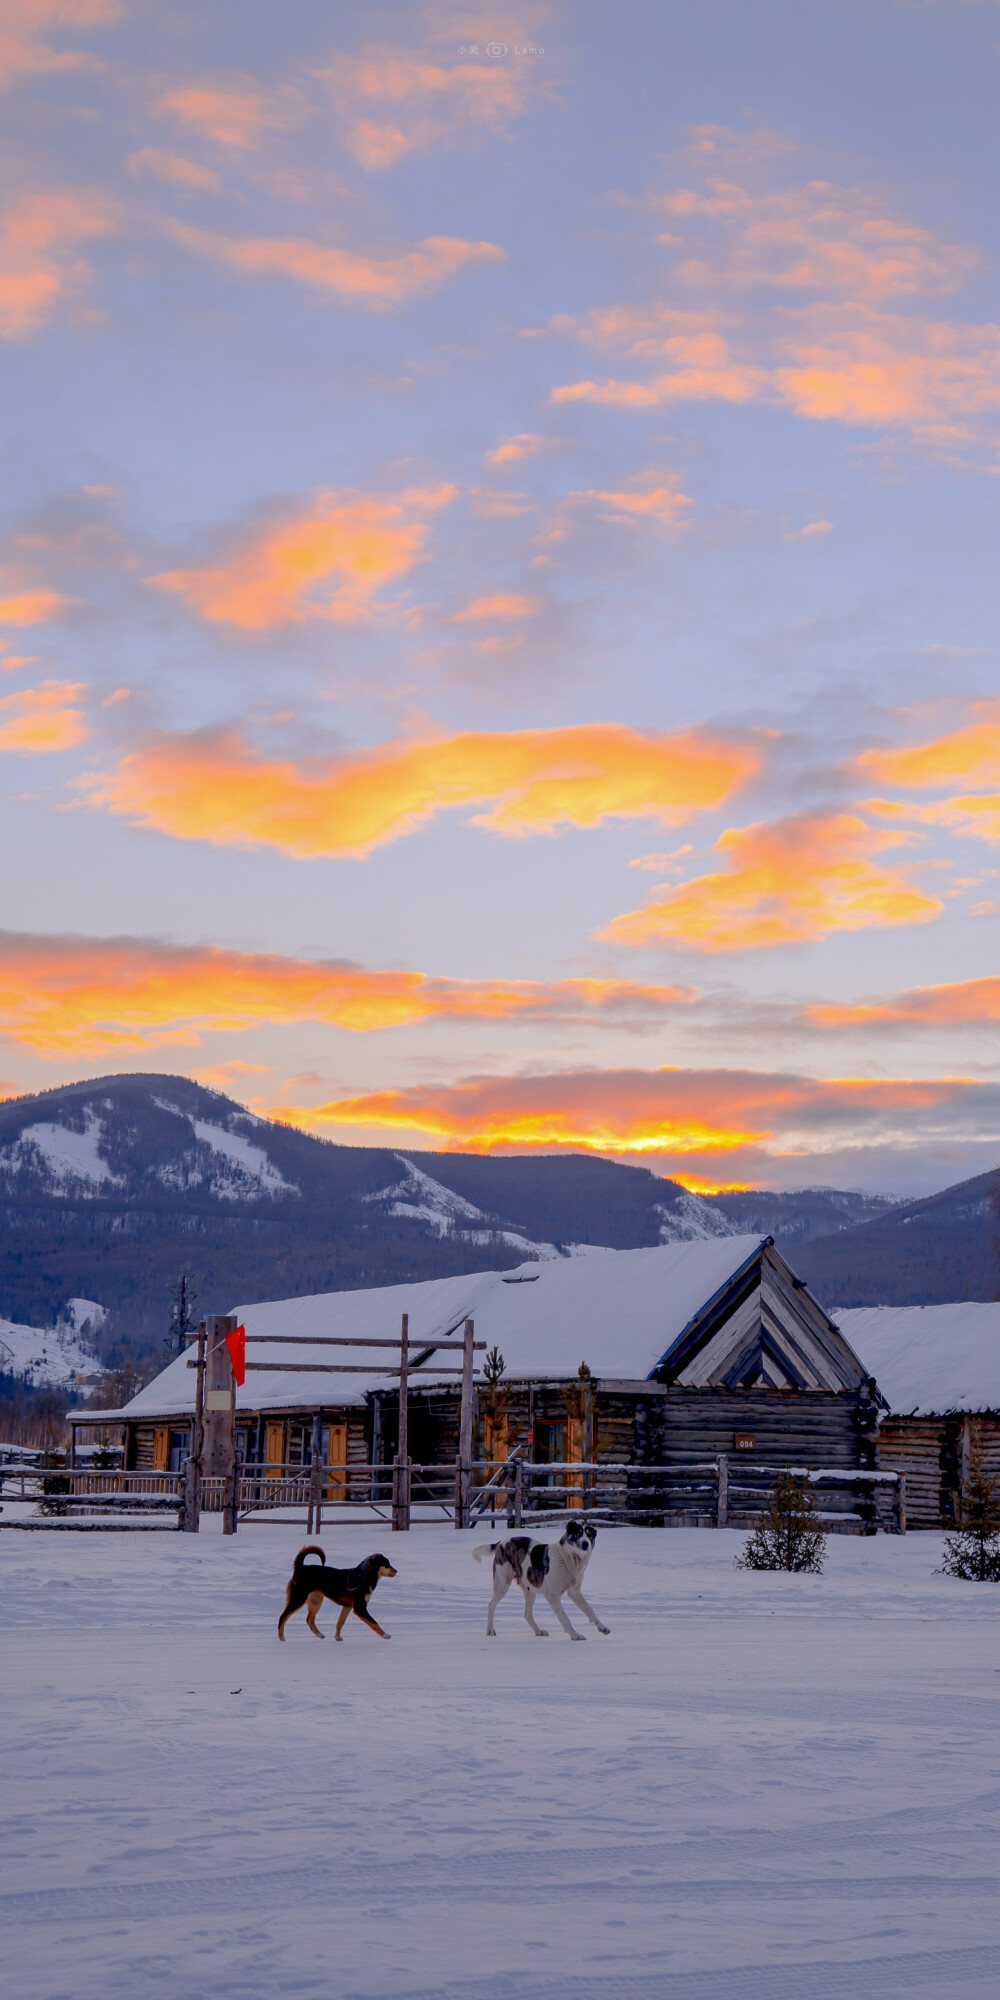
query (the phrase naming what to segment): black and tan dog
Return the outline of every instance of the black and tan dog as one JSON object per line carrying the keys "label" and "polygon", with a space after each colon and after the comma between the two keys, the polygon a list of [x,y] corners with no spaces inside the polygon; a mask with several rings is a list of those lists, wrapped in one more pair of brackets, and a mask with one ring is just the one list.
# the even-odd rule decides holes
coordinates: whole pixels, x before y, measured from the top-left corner
{"label": "black and tan dog", "polygon": [[[288,1583],[285,1606],[278,1623],[278,1638],[283,1641],[285,1623],[303,1604],[307,1604],[307,1624],[316,1637],[325,1638],[315,1622],[317,1613],[325,1597],[341,1606],[334,1637],[341,1641],[343,1627],[351,1611],[381,1638],[389,1638],[368,1611],[368,1602],[380,1578],[394,1576],[398,1573],[383,1555],[376,1553],[349,1571],[326,1566],[325,1551],[317,1545],[307,1545],[300,1550],[294,1561],[292,1577]],[[306,1564],[306,1558],[312,1555],[319,1556],[319,1564]]]}

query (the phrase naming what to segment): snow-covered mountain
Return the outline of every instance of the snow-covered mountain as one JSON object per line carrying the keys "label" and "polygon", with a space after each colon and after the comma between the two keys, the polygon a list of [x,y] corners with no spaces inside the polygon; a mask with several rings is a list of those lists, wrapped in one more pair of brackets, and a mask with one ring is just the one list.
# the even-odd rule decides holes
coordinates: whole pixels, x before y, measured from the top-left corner
{"label": "snow-covered mountain", "polygon": [[[697,1195],[649,1170],[587,1155],[501,1156],[408,1152],[339,1146],[272,1122],[182,1076],[120,1074],[0,1104],[0,1312],[29,1329],[72,1323],[73,1299],[99,1300],[110,1310],[96,1337],[104,1354],[124,1338],[142,1348],[158,1345],[168,1329],[171,1292],[183,1272],[196,1293],[197,1312],[223,1311],[234,1298],[275,1297],[441,1276],[582,1252],[594,1246],[624,1248],[742,1233],[773,1234],[807,1278],[803,1249],[818,1239],[838,1244],[836,1296],[850,1298],[851,1240],[891,1220],[897,1206],[884,1198],[836,1189]],[[975,1296],[987,1255],[988,1226],[980,1217],[970,1224],[968,1269],[953,1296]],[[935,1279],[921,1271],[915,1303]]]}
{"label": "snow-covered mountain", "polygon": [[398,1180],[361,1199],[368,1203],[380,1205],[384,1214],[405,1218],[426,1225],[440,1240],[446,1237],[482,1246],[491,1246],[498,1240],[524,1257],[534,1257],[541,1260],[567,1253],[577,1246],[560,1246],[536,1241],[516,1230],[497,1228],[495,1219],[473,1203],[442,1184],[403,1155],[395,1155],[400,1171]]}
{"label": "snow-covered mountain", "polygon": [[[100,1364],[90,1339],[71,1320],[45,1330],[0,1318],[0,1372],[14,1376],[32,1388],[47,1387],[80,1388],[97,1375]],[[74,1306],[91,1308],[81,1323],[98,1328],[104,1316],[103,1309],[93,1301],[74,1300]]]}
{"label": "snow-covered mountain", "polygon": [[264,1122],[235,1106],[206,1119],[184,1106],[153,1094],[150,1108],[168,1116],[174,1127],[170,1152],[141,1162],[129,1144],[130,1132],[122,1133],[119,1107],[112,1095],[82,1104],[77,1116],[39,1120],[23,1125],[15,1138],[0,1146],[0,1185],[12,1191],[30,1186],[38,1192],[84,1200],[124,1193],[133,1185],[138,1164],[145,1184],[156,1183],[167,1193],[199,1189],[217,1198],[251,1201],[300,1192],[296,1183],[286,1180],[261,1146],[253,1143],[253,1128]]}

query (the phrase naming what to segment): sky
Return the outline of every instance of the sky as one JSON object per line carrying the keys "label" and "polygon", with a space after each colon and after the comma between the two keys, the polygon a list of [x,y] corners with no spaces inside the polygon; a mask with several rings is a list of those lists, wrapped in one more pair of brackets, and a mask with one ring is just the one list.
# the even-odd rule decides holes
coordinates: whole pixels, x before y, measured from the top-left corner
{"label": "sky", "polygon": [[1000,1163],[1000,714],[995,605],[1000,412],[999,9],[993,0],[709,0],[527,8],[153,0],[1,0],[0,432],[0,1092],[9,1096],[121,1071],[181,1072],[328,1139],[409,1149],[593,1152],[669,1174],[694,1189],[825,1184],[919,1194]]}

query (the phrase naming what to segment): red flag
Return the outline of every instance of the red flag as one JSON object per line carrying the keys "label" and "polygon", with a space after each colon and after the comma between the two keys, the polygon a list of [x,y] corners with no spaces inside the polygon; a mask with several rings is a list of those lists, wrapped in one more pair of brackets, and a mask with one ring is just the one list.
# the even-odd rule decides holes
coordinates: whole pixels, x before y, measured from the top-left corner
{"label": "red flag", "polygon": [[245,1383],[246,1361],[245,1346],[246,1340],[245,1327],[241,1324],[234,1331],[227,1335],[225,1343],[229,1352],[235,1384],[240,1387]]}

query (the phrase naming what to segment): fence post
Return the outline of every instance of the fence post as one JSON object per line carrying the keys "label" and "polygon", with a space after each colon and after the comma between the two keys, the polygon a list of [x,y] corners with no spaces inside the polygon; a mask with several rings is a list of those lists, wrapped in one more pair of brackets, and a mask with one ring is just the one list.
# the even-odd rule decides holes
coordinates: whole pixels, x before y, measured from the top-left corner
{"label": "fence post", "polygon": [[907,1531],[906,1506],[906,1479],[904,1474],[900,1473],[897,1477],[897,1532],[903,1536]]}
{"label": "fence post", "polygon": [[225,1502],[223,1528],[224,1533],[233,1534],[237,1533],[242,1463],[235,1457]]}
{"label": "fence post", "polygon": [[183,1532],[198,1533],[200,1524],[201,1466],[203,1437],[204,1393],[206,1328],[204,1320],[198,1325],[196,1357],[195,1409],[192,1427],[190,1452],[184,1469],[184,1506],[182,1520]]}
{"label": "fence post", "polygon": [[392,1527],[395,1532],[404,1532],[410,1529],[408,1430],[408,1363],[409,1347],[408,1314],[404,1313],[401,1318],[397,1437],[397,1452],[393,1475]]}
{"label": "fence post", "polygon": [[716,1527],[722,1529],[728,1525],[728,1454],[720,1454],[717,1460],[717,1494]]}
{"label": "fence post", "polygon": [[212,1315],[205,1320],[206,1338],[203,1407],[203,1440],[201,1454],[201,1475],[223,1480],[223,1534],[236,1532],[229,1519],[228,1492],[235,1460],[235,1387],[231,1359],[226,1342],[228,1335],[235,1331],[236,1321],[232,1316]]}
{"label": "fence post", "polygon": [[464,1324],[459,1439],[459,1451],[456,1472],[455,1528],[460,1529],[469,1527],[473,1413],[474,1325],[473,1319],[467,1319]]}
{"label": "fence post", "polygon": [[523,1460],[519,1459],[515,1463],[514,1480],[513,1509],[513,1525],[519,1529],[523,1523],[523,1510],[525,1465]]}
{"label": "fence post", "polygon": [[319,1533],[323,1478],[322,1457],[322,1413],[318,1411],[314,1415],[312,1431],[309,1497],[307,1515],[307,1534]]}

